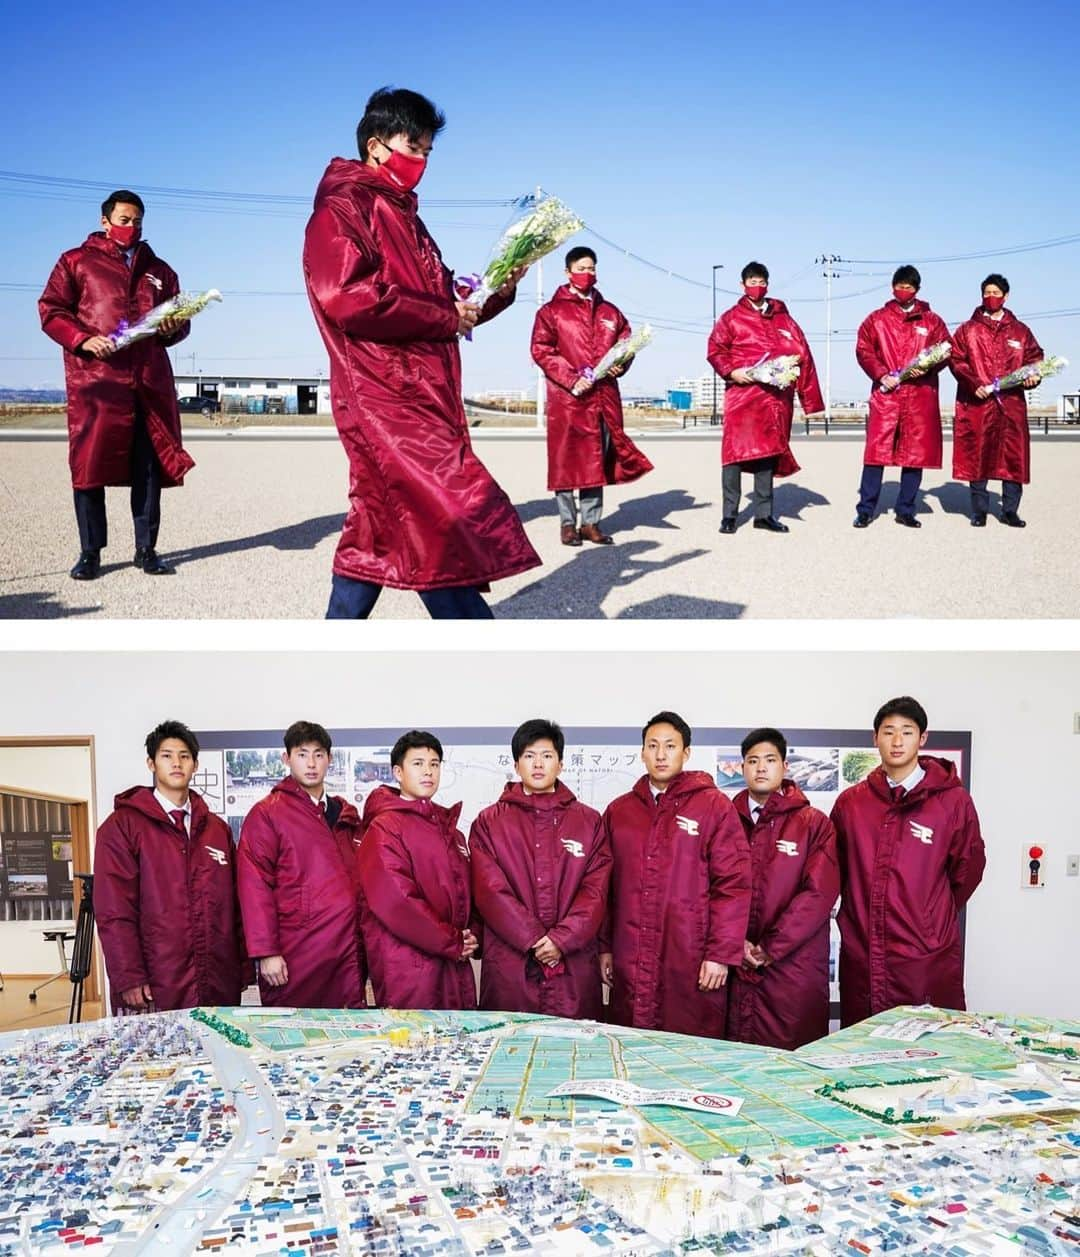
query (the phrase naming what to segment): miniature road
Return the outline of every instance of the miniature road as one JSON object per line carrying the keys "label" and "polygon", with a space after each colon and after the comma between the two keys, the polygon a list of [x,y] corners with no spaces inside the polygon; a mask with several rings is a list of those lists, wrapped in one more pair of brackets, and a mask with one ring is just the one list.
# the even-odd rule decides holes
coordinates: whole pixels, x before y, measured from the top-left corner
{"label": "miniature road", "polygon": [[[951,445],[945,444],[945,471],[927,472],[918,507],[921,530],[903,529],[884,513],[862,532],[852,528],[862,442],[845,436],[796,438],[794,450],[804,470],[777,485],[775,512],[792,528],[787,536],[754,530],[745,506],[735,536],[720,536],[720,448],[716,429],[639,438],[657,468],[640,482],[607,490],[603,523],[618,544],[571,549],[560,545],[554,497],[546,489],[545,447],[538,436],[477,436],[476,451],[513,500],[544,566],[497,583],[488,598],[498,618],[1068,618],[1080,616],[1080,547],[1075,546],[1074,497],[1080,474],[1080,434],[1056,432],[1033,440],[1032,479],[1021,506],[1027,529],[1009,529],[992,516],[982,530],[969,526],[967,487],[949,480]],[[300,437],[188,433],[188,446],[198,464],[184,489],[165,492],[159,551],[178,566],[175,577],[148,577],[131,566],[132,541],[126,490],[108,491],[112,544],[104,551],[105,574],[95,582],[72,582],[67,573],[78,552],[64,442],[0,436],[0,618],[317,619],[325,613],[331,564],[346,502],[346,461],[333,434]],[[416,594],[388,589],[379,601],[374,619],[426,618]],[[889,472],[880,508],[887,513],[895,502],[897,472]],[[993,507],[1001,486],[991,481]]]}
{"label": "miniature road", "polygon": [[206,1230],[215,1228],[254,1173],[260,1162],[276,1153],[287,1126],[270,1087],[252,1057],[232,1046],[209,1027],[199,1026],[197,1030],[216,1072],[217,1080],[224,1090],[235,1094],[239,1130],[224,1157],[198,1178],[176,1202],[168,1206],[160,1224],[131,1245],[116,1246],[116,1253],[181,1253],[194,1251]]}

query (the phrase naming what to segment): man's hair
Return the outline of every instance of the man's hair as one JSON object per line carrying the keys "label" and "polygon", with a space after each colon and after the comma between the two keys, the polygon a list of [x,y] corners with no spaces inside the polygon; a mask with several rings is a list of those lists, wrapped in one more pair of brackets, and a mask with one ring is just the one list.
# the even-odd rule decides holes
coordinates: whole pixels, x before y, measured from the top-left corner
{"label": "man's hair", "polygon": [[926,732],[928,725],[928,719],[926,711],[917,700],[909,696],[901,696],[892,699],[885,703],[876,713],[873,726],[875,735],[885,720],[893,716],[900,716],[911,720],[918,726],[920,734]]}
{"label": "man's hair", "polygon": [[401,735],[394,744],[391,753],[391,766],[401,766],[408,752],[415,749],[429,749],[435,752],[441,762],[443,758],[443,748],[441,743],[431,732],[416,730],[412,730]]}
{"label": "man's hair", "polygon": [[769,279],[769,272],[767,267],[762,263],[755,261],[750,261],[742,269],[740,276],[741,282],[746,283],[747,279],[753,276],[758,276],[763,277],[767,282]]}
{"label": "man's hair", "polygon": [[291,753],[294,749],[307,743],[315,742],[329,754],[332,748],[332,743],[330,735],[324,727],[317,723],[301,720],[292,723],[284,733],[284,745],[287,753]]}
{"label": "man's hair", "polygon": [[892,287],[901,284],[909,284],[917,290],[921,288],[921,276],[917,268],[911,265],[902,265],[896,269],[892,277]]}
{"label": "man's hair", "polygon": [[567,270],[575,263],[585,258],[591,259],[595,266],[597,262],[597,256],[593,249],[587,246],[576,246],[568,251],[565,257],[565,266]]}
{"label": "man's hair", "polygon": [[988,285],[994,285],[998,287],[1003,294],[1008,294],[1010,290],[1010,286],[1006,277],[999,273],[990,273],[982,282],[980,291],[984,291]]}
{"label": "man's hair", "polygon": [[102,217],[109,218],[116,205],[121,203],[135,205],[141,213],[145,215],[145,207],[141,198],[134,192],[125,189],[121,189],[111,193],[103,202],[101,206]]}
{"label": "man's hair", "polygon": [[786,739],[780,731],[771,727],[761,727],[747,734],[741,742],[741,752],[744,760],[753,747],[761,743],[771,744],[779,753],[782,760],[786,760],[787,756],[788,746]]}
{"label": "man's hair", "polygon": [[665,710],[657,713],[645,724],[642,730],[642,745],[644,746],[648,732],[654,726],[664,723],[669,724],[677,730],[682,737],[684,748],[689,748],[691,744],[692,733],[689,725],[681,716],[674,712]]}
{"label": "man's hair", "polygon": [[184,743],[194,759],[198,760],[199,750],[199,743],[195,734],[184,723],[174,720],[166,720],[157,725],[146,737],[145,745],[148,758],[154,760],[163,742],[169,739],[179,740]]}
{"label": "man's hair", "polygon": [[518,761],[527,747],[540,740],[547,739],[552,742],[561,761],[565,745],[565,738],[561,727],[555,722],[540,718],[528,720],[521,724],[512,736],[511,747],[514,763]]}
{"label": "man's hair", "polygon": [[359,154],[362,160],[368,160],[367,144],[369,139],[376,138],[385,142],[397,134],[405,134],[412,143],[426,133],[436,136],[445,126],[445,115],[425,96],[410,90],[386,86],[378,89],[370,96],[356,131]]}

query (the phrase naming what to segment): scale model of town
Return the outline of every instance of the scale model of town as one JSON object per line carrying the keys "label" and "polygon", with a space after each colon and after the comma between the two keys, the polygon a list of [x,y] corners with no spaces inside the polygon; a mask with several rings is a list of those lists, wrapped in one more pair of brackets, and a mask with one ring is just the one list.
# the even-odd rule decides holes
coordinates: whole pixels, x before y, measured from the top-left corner
{"label": "scale model of town", "polygon": [[1080,1024],[908,1008],[894,1010],[792,1053],[712,1040],[511,1014],[233,1009],[132,1017],[0,1036],[0,1254],[34,1254],[93,1249],[101,1253],[540,1254],[797,1253],[1080,1254]]}

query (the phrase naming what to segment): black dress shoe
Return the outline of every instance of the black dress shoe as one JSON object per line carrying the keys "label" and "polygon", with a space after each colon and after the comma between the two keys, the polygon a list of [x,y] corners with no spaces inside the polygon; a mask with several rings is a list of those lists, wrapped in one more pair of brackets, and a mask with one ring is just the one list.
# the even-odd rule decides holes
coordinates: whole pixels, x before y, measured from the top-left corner
{"label": "black dress shoe", "polygon": [[1001,516],[1001,522],[1010,527],[1017,528],[1021,528],[1026,527],[1026,521],[1022,520],[1014,510],[1009,512],[1003,512]]}
{"label": "black dress shoe", "polygon": [[858,511],[852,527],[859,529],[864,529],[868,527],[872,521],[872,515]]}
{"label": "black dress shoe", "polygon": [[921,523],[912,515],[897,513],[894,518],[896,523],[908,528],[921,528]]}
{"label": "black dress shoe", "polygon": [[972,514],[970,521],[972,527],[985,527],[986,525],[987,516],[985,512],[976,512]]}
{"label": "black dress shoe", "polygon": [[736,521],[735,517],[726,517],[722,519],[719,531],[722,534],[734,534],[736,531]]}
{"label": "black dress shoe", "polygon": [[134,565],[148,575],[168,575],[175,574],[175,569],[162,561],[153,548],[140,548],[135,551]]}
{"label": "black dress shoe", "polygon": [[100,553],[93,551],[82,551],[79,559],[69,573],[71,578],[77,580],[93,580],[98,578],[100,574]]}
{"label": "black dress shoe", "polygon": [[773,517],[769,516],[764,518],[756,518],[753,522],[753,528],[758,529],[765,530],[776,533],[787,533],[790,531],[789,526],[780,522]]}

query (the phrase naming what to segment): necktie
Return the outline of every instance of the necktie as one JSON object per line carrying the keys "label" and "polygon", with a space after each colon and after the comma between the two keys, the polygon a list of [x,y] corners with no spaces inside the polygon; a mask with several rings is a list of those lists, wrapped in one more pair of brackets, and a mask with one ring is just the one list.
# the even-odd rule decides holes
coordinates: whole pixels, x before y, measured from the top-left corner
{"label": "necktie", "polygon": [[905,792],[904,787],[901,785],[894,784],[890,786],[890,791],[893,804],[898,804],[904,796]]}
{"label": "necktie", "polygon": [[186,838],[188,836],[185,821],[185,811],[182,809],[172,809],[169,813],[175,827],[182,836]]}
{"label": "necktie", "polygon": [[751,809],[751,816],[754,824],[758,823],[761,813],[763,809],[763,805],[754,804]]}

